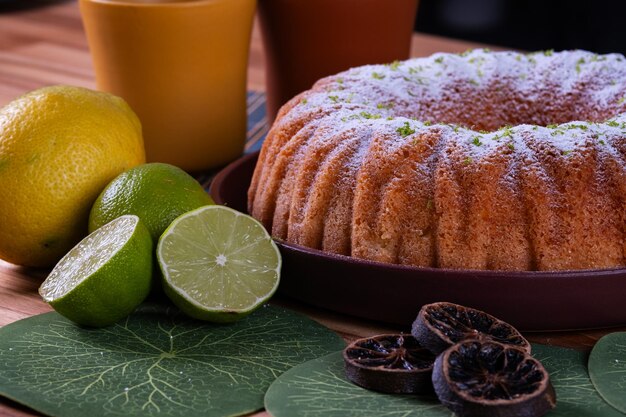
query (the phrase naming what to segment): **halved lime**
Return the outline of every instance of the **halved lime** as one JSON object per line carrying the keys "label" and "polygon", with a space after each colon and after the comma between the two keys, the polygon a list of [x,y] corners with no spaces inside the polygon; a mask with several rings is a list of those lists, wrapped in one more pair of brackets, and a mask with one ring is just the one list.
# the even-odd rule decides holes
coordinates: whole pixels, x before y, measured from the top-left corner
{"label": "halved lime", "polygon": [[136,215],[125,215],[114,220],[98,229],[83,239],[60,260],[39,288],[40,295],[59,313],[78,324],[96,327],[111,325],[129,314],[143,301],[150,291],[152,271],[152,251],[153,245],[150,233]]}
{"label": "halved lime", "polygon": [[205,206],[182,215],[172,222],[161,237],[157,247],[157,256],[163,276],[164,291],[182,311],[194,318],[223,323],[235,321],[249,314],[268,300],[276,290],[280,279],[281,258],[278,248],[262,225],[251,217],[224,206]]}

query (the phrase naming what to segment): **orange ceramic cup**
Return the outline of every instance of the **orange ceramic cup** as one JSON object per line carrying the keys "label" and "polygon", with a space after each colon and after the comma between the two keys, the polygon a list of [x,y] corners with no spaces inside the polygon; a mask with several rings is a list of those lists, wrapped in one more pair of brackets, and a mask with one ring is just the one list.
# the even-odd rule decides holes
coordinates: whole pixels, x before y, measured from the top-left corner
{"label": "orange ceramic cup", "polygon": [[256,0],[80,0],[81,14],[92,56],[98,88],[123,97],[137,113],[142,123],[148,161],[168,162],[189,171],[201,170],[221,166],[242,154],[246,132],[246,82],[249,46]]}

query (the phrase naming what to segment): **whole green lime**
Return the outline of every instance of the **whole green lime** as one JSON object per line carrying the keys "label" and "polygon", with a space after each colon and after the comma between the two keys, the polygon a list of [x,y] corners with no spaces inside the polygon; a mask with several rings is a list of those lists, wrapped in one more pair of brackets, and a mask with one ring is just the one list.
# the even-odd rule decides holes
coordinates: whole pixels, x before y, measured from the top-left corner
{"label": "whole green lime", "polygon": [[212,200],[202,187],[194,178],[178,167],[163,163],[147,163],[125,171],[110,182],[97,198],[91,210],[89,218],[89,232],[93,231],[114,219],[120,216],[128,214],[137,215],[147,227],[155,243],[173,220],[182,214],[202,206],[214,204]]}

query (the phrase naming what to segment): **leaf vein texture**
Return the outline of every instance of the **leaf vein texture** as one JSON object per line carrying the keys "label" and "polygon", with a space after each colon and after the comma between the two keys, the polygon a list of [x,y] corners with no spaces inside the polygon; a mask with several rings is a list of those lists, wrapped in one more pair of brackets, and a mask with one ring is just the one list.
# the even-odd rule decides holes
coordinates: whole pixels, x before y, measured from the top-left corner
{"label": "leaf vein texture", "polygon": [[294,366],[345,347],[345,343],[338,335],[300,314],[278,307],[264,306],[246,318],[231,325],[202,323],[188,318],[174,308],[147,304],[137,309],[128,319],[103,329],[89,329],[78,327],[56,313],[48,313],[15,322],[0,329],[0,395],[11,398],[45,414],[61,417],[104,417],[115,416],[230,417],[248,414],[262,408],[264,393],[275,379]]}

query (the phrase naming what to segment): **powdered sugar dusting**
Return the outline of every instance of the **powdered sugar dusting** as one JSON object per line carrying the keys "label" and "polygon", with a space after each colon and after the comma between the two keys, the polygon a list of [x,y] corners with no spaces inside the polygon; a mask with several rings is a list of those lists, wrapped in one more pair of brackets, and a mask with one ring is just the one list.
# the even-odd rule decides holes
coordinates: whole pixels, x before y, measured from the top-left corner
{"label": "powdered sugar dusting", "polygon": [[[626,111],[626,61],[621,54],[599,55],[584,51],[542,52],[527,54],[512,52],[492,52],[480,49],[461,54],[438,53],[426,58],[418,58],[386,65],[374,65],[359,67],[322,80],[316,84],[292,110],[290,116],[300,118],[315,108],[331,109],[327,124],[338,131],[344,131],[362,123],[370,124],[377,130],[400,130],[408,122],[407,132],[414,130],[417,137],[426,130],[437,128],[447,136],[452,130],[454,139],[474,144],[467,149],[477,157],[501,147],[501,143],[508,140],[510,149],[524,150],[522,131],[542,138],[564,152],[576,149],[576,137],[606,137],[617,128],[621,131],[625,128],[622,112]],[[607,126],[607,121],[614,120],[619,126]]]}
{"label": "powdered sugar dusting", "polygon": [[[352,194],[376,179],[365,174],[364,164],[400,164],[413,164],[396,175],[393,170],[384,172],[390,185],[412,170],[433,191],[444,183],[456,190],[446,203],[429,203],[435,195],[421,195],[418,205],[436,206],[437,217],[449,212],[462,199],[491,201],[504,198],[494,209],[498,210],[507,205],[524,206],[533,225],[558,229],[573,236],[567,219],[560,214],[540,215],[533,203],[544,201],[556,210],[566,210],[573,219],[577,210],[608,218],[603,230],[623,230],[626,199],[620,192],[602,191],[601,197],[618,214],[602,214],[592,201],[576,209],[577,201],[584,201],[584,190],[619,183],[626,175],[626,60],[621,54],[599,55],[584,51],[545,51],[529,54],[474,50],[461,54],[438,53],[429,57],[388,64],[358,67],[321,80],[286,105],[288,109],[274,125],[264,146],[273,146],[277,152],[302,136],[284,134],[299,125],[302,133],[312,122],[323,135],[313,135],[298,147],[297,158],[314,157],[319,147],[333,146],[337,138],[359,138],[359,145],[344,161],[341,183],[349,187]],[[572,255],[553,255],[550,249],[535,250],[537,259],[525,262],[521,254],[505,269],[546,268],[563,269],[576,265]],[[365,253],[377,253],[378,248],[389,256],[388,230],[362,233],[360,221],[352,220],[352,234],[380,240],[361,244]],[[510,232],[534,242],[521,245],[543,247],[542,235],[533,237],[520,226]],[[274,209],[266,198],[250,205],[252,215]],[[547,196],[541,194],[569,187],[574,190],[571,195]],[[454,267],[459,265],[440,254],[436,265]],[[476,184],[482,179],[480,172],[493,176],[483,191]],[[557,244],[570,254],[582,249],[562,242]],[[295,203],[295,198],[284,194],[276,205]],[[445,238],[438,235],[436,252],[446,250]],[[459,247],[458,236],[472,236],[468,231],[450,239],[450,247]],[[303,207],[278,207],[276,211],[298,213]],[[380,227],[381,221],[362,217],[370,228]],[[257,170],[271,170],[273,162],[270,157]],[[593,260],[585,266],[610,265],[608,261]],[[541,181],[537,192],[531,189],[531,178]],[[588,253],[595,242],[586,231]],[[600,167],[596,179],[589,176],[593,169],[590,165]],[[432,225],[423,234],[444,232]],[[429,154],[422,157],[409,150],[423,149]],[[607,255],[607,259],[619,259],[619,245],[616,254]],[[378,213],[389,212],[390,207],[377,207]],[[464,188],[473,189],[471,197],[464,196]],[[262,184],[258,190],[251,190],[251,195],[264,192]],[[483,246],[492,244],[480,234]],[[465,250],[475,250],[470,241]],[[443,180],[436,178],[439,173],[445,173]],[[522,222],[517,216],[509,222]],[[626,256],[622,245],[621,261]],[[498,230],[510,227],[503,223]],[[494,266],[502,267],[495,259]],[[592,221],[582,217],[578,221]],[[329,240],[316,237],[315,241]]]}

